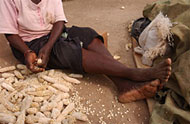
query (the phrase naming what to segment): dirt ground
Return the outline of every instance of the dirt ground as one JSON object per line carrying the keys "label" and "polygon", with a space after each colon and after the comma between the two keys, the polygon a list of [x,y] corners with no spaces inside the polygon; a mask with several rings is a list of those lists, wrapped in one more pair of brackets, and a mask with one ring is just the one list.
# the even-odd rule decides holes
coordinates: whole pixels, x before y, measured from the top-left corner
{"label": "dirt ground", "polygon": [[[117,55],[121,56],[120,61],[130,67],[135,67],[133,58],[131,52],[125,50],[125,45],[130,42],[130,38],[127,29],[128,24],[133,20],[138,18],[142,16],[142,11],[144,7],[147,3],[151,3],[156,0],[76,0],[72,1],[64,2],[64,10],[69,22],[67,25],[69,26],[74,25],[84,26],[88,26],[92,27],[98,31],[103,32],[105,31],[109,33],[108,42],[108,48],[112,55]],[[94,116],[90,115],[89,118],[93,120],[92,124],[102,124],[101,120],[105,121],[108,124],[148,124],[149,114],[146,102],[144,100],[132,103],[124,104],[117,103],[115,99],[117,94],[117,92],[114,86],[111,81],[100,75],[92,76],[94,75],[89,75],[89,81],[93,83],[86,83],[79,92],[82,96],[85,96],[86,100],[91,102],[94,108],[96,108],[96,113],[101,112],[99,115],[95,114]],[[114,115],[111,119],[108,117],[110,109],[114,114]],[[98,101],[101,98],[101,102],[97,103],[94,101]],[[103,108],[107,112],[102,112]],[[99,118],[103,116],[103,119]],[[103,91],[102,94],[100,91]],[[101,89],[99,92],[100,87]]]}
{"label": "dirt ground", "polygon": [[[64,10],[66,15],[69,22],[67,26],[77,25],[78,26],[85,26],[91,27],[95,29],[100,32],[108,32],[109,34],[108,48],[112,55],[118,55],[122,57],[119,61],[125,64],[130,67],[135,67],[132,55],[131,50],[127,52],[125,49],[125,44],[130,43],[130,39],[127,30],[127,25],[134,19],[141,17],[143,8],[146,4],[156,0],[73,0],[71,1],[64,2]],[[89,75],[88,73],[82,81],[82,84],[76,87],[79,92],[79,96],[83,97],[82,102],[86,108],[88,116],[91,121],[91,124],[148,124],[149,116],[148,108],[146,103],[144,100],[126,104],[121,104],[117,102],[117,91],[115,87],[111,81],[105,77],[101,75]],[[6,41],[2,35],[0,35],[0,67],[10,65],[17,62],[11,54],[10,50],[7,45]],[[86,124],[81,122],[77,122],[77,124]]]}

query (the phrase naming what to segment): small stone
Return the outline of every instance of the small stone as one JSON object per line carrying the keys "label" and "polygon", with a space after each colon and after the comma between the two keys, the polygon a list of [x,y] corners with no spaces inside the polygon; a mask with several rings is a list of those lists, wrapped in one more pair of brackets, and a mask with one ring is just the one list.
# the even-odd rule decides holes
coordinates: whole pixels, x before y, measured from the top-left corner
{"label": "small stone", "polygon": [[125,8],[125,6],[123,6],[119,9],[124,10]]}
{"label": "small stone", "polygon": [[126,51],[130,51],[128,50],[132,48],[132,43],[127,43],[125,46]]}
{"label": "small stone", "polygon": [[116,60],[119,60],[121,57],[118,55],[114,55],[114,57],[112,57]]}
{"label": "small stone", "polygon": [[130,122],[132,120],[130,118],[126,118],[128,119],[126,120]]}

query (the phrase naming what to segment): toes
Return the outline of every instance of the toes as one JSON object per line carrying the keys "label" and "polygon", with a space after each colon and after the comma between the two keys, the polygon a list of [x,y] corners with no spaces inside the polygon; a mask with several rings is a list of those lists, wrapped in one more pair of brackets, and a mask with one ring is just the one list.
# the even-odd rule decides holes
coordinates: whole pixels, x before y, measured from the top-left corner
{"label": "toes", "polygon": [[170,79],[171,73],[172,72],[166,72],[166,74],[163,79],[164,82],[168,82],[169,77]]}
{"label": "toes", "polygon": [[169,57],[167,60],[168,65],[171,65],[172,63],[172,61]]}
{"label": "toes", "polygon": [[150,85],[154,87],[156,87],[160,85],[160,81],[157,79],[158,80],[151,81]]}
{"label": "toes", "polygon": [[166,67],[166,66],[170,67],[172,63],[170,58],[166,59],[160,63],[161,66],[159,67]]}
{"label": "toes", "polygon": [[172,68],[171,70],[171,66],[169,66],[165,69],[170,72],[171,72]]}
{"label": "toes", "polygon": [[170,58],[166,59],[159,64],[159,66],[156,66],[161,69],[161,68],[168,71],[171,71],[171,63],[172,63]]}
{"label": "toes", "polygon": [[160,86],[161,85],[159,80],[155,80],[153,81],[149,84],[145,85],[143,89],[144,91],[144,93],[148,93],[149,95],[149,93],[154,94],[156,93]]}
{"label": "toes", "polygon": [[167,76],[170,76],[171,74],[171,67],[167,67],[166,71],[167,69],[166,73],[167,71]]}
{"label": "toes", "polygon": [[170,75],[168,75],[164,78],[167,79],[171,78],[170,77]]}
{"label": "toes", "polygon": [[153,86],[148,85],[144,87],[144,91],[151,93],[156,93],[157,91],[157,86],[153,87]]}
{"label": "toes", "polygon": [[171,71],[168,71],[167,74],[169,77],[171,75]]}
{"label": "toes", "polygon": [[166,65],[169,65],[170,66],[172,62],[170,58],[167,58],[165,61]]}
{"label": "toes", "polygon": [[157,87],[153,87],[149,85],[147,86],[145,86],[143,91],[143,95],[144,94],[146,98],[152,97],[156,94],[157,90]]}
{"label": "toes", "polygon": [[162,83],[167,82],[168,82],[169,77],[166,77],[161,80]]}
{"label": "toes", "polygon": [[168,82],[168,79],[165,79],[165,82]]}
{"label": "toes", "polygon": [[162,71],[160,74],[160,78],[161,82],[165,82],[166,81],[170,78],[171,74],[171,71]]}
{"label": "toes", "polygon": [[165,71],[163,76],[165,77],[169,77],[171,74],[171,72],[169,71]]}
{"label": "toes", "polygon": [[158,88],[158,90],[159,90],[163,89],[164,85],[162,82]]}
{"label": "toes", "polygon": [[142,94],[144,94],[145,98],[150,98],[155,96],[156,92],[154,93],[146,91]]}

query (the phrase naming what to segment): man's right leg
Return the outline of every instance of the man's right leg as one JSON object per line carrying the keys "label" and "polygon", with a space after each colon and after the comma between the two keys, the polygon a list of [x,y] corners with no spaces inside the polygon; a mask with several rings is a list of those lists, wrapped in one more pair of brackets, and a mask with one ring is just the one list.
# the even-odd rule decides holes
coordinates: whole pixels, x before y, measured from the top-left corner
{"label": "man's right leg", "polygon": [[[95,67],[98,67],[98,62],[99,59],[100,64],[101,63],[99,68],[96,68],[97,70],[88,70],[90,72],[96,71],[98,73],[100,73],[102,72],[107,75],[117,77],[123,77],[131,80],[140,81],[144,81],[156,79],[160,79],[162,82],[166,82],[168,79],[171,73],[171,60],[166,60],[161,63],[156,67],[151,68],[147,69],[143,69],[129,68],[124,65],[113,58],[111,54],[104,45],[100,39],[96,38],[90,43],[92,44],[89,44],[87,52],[90,52],[86,54],[88,56],[87,54],[91,54],[92,57],[91,58],[89,61],[90,61],[94,64]],[[97,61],[97,64],[95,63],[93,63],[93,62]],[[101,71],[102,68],[105,71]],[[86,50],[83,50],[83,54],[85,51]],[[87,62],[88,61],[88,57],[86,57],[87,58]],[[84,58],[85,58],[85,56],[83,56]],[[99,58],[98,61],[97,58]],[[109,64],[110,67],[108,67]],[[98,70],[99,70],[99,72],[97,71]],[[107,70],[107,72],[104,72],[106,71]],[[107,66],[107,69],[106,68]]]}
{"label": "man's right leg", "polygon": [[172,60],[168,59],[162,62],[156,66],[151,68],[146,69],[130,68],[127,67],[116,60],[108,56],[102,55],[98,53],[89,50],[83,49],[82,50],[82,62],[85,72],[90,73],[104,74],[107,75],[122,78],[126,78],[135,81],[148,81],[156,79],[159,79],[164,82],[167,81],[171,73],[171,61]]}

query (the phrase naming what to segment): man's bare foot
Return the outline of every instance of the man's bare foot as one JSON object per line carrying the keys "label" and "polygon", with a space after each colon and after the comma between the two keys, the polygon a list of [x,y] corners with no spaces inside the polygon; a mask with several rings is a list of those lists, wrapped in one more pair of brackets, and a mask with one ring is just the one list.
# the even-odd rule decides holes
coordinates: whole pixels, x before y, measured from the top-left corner
{"label": "man's bare foot", "polygon": [[150,98],[155,96],[156,92],[160,89],[161,85],[159,80],[155,80],[150,82],[144,83],[140,83],[133,85],[136,87],[132,87],[134,88],[127,91],[123,91],[119,93],[118,98],[119,102],[124,103],[135,102],[133,101],[141,100],[146,98]]}
{"label": "man's bare foot", "polygon": [[157,66],[153,67],[154,71],[155,71],[154,76],[156,79],[160,79],[161,82],[167,82],[171,74],[171,63],[172,65],[171,59],[167,58],[169,59],[167,59],[159,64]]}
{"label": "man's bare foot", "polygon": [[172,63],[170,58],[168,58],[157,65],[153,67],[145,69],[130,70],[132,71],[128,74],[130,75],[129,78],[129,79],[137,81],[149,81],[153,80],[158,79],[162,82],[167,82],[171,74],[171,63]]}

